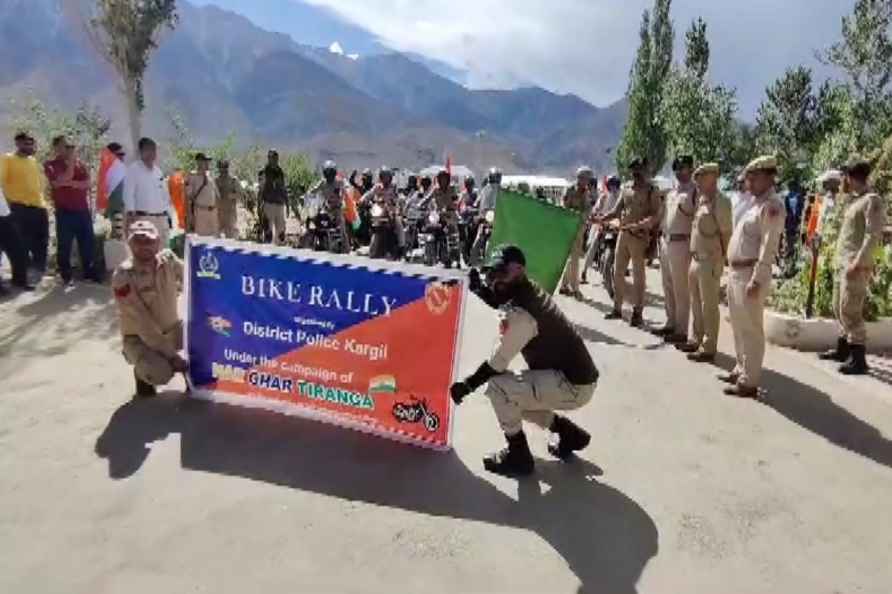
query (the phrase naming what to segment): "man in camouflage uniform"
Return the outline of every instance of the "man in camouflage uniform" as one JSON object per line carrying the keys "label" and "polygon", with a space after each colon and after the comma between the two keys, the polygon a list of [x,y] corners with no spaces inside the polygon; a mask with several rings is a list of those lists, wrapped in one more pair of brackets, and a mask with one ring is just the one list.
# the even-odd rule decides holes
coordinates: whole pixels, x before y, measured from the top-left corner
{"label": "man in camouflage uniform", "polygon": [[212,160],[203,153],[198,153],[195,158],[198,169],[185,177],[186,211],[186,232],[198,234],[196,235],[216,237],[219,233],[219,224],[217,211],[219,199],[219,193],[216,185],[209,172],[209,165]]}
{"label": "man in camouflage uniform", "polygon": [[773,156],[762,156],[752,161],[746,168],[746,175],[754,200],[752,207],[744,213],[736,224],[729,244],[728,257],[731,272],[728,284],[728,297],[731,322],[734,335],[737,365],[733,371],[720,379],[734,385],[725,389],[725,394],[745,398],[758,399],[765,348],[764,323],[764,304],[771,289],[772,271],[785,225],[786,215],[784,202],[776,193],[777,162]]}
{"label": "man in camouflage uniform", "polygon": [[[591,181],[594,176],[592,170],[588,167],[580,167],[577,171],[577,185],[567,188],[562,200],[563,207],[581,215],[589,214],[591,207]],[[583,298],[580,289],[579,261],[583,256],[583,248],[585,229],[585,225],[581,223],[579,229],[572,245],[567,265],[564,274],[561,290],[561,294],[570,295],[578,299]]]}
{"label": "man in camouflage uniform", "polygon": [[643,311],[645,292],[645,261],[652,231],[658,220],[661,207],[659,191],[649,178],[646,159],[634,158],[629,166],[634,180],[625,186],[613,211],[595,220],[602,224],[616,218],[620,219],[620,232],[617,242],[614,276],[614,309],[604,317],[609,320],[622,318],[622,309],[625,293],[625,273],[631,259],[634,285],[632,300],[634,310],[629,324],[640,328],[643,324]]}
{"label": "man in camouflage uniform", "polygon": [[218,210],[217,208],[219,228],[221,236],[231,239],[239,239],[238,222],[238,206],[242,199],[242,188],[239,180],[230,175],[230,166],[229,161],[219,161],[218,168],[219,174],[215,181],[219,195]]}
{"label": "man in camouflage uniform", "polygon": [[156,394],[156,386],[167,384],[177,372],[186,372],[188,365],[179,353],[183,345],[183,326],[178,314],[177,297],[183,281],[183,264],[169,249],[160,250],[158,230],[151,222],[137,221],[130,226],[128,243],[133,256],[114,270],[112,286],[118,309],[120,327],[123,339],[123,354],[128,363],[133,364],[137,397],[150,397]]}
{"label": "man in camouflage uniform", "polygon": [[689,284],[693,315],[693,340],[680,349],[688,353],[688,359],[697,362],[713,362],[716,356],[720,322],[719,304],[720,282],[723,274],[728,244],[733,230],[731,201],[717,189],[720,170],[718,163],[711,163],[700,166],[694,174],[698,190],[698,198],[692,226],[692,232],[689,248],[692,260],[689,269]]}
{"label": "man in camouflage uniform", "polygon": [[337,178],[337,166],[333,161],[329,160],[323,164],[323,178],[308,192],[322,197],[323,205],[333,224],[340,232],[341,239],[338,248],[338,253],[347,253],[349,244],[344,209],[346,188],[343,182]]}
{"label": "man in camouflage uniform", "polygon": [[688,277],[691,260],[691,231],[696,202],[696,188],[692,180],[693,156],[681,155],[674,159],[672,166],[677,180],[675,188],[668,194],[662,208],[660,217],[662,234],[661,253],[661,270],[667,319],[666,324],[661,328],[655,330],[654,334],[661,336],[670,344],[683,344],[687,338],[691,307]]}
{"label": "man in camouflage uniform", "polygon": [[881,197],[870,190],[868,181],[871,171],[871,165],[863,160],[855,160],[844,169],[851,195],[844,206],[843,218],[836,248],[838,284],[834,292],[834,308],[840,328],[840,335],[836,349],[822,355],[821,359],[845,362],[838,370],[845,375],[862,375],[868,372],[866,357],[866,329],[863,310],[874,266],[874,251],[880,245],[886,218],[886,207]]}

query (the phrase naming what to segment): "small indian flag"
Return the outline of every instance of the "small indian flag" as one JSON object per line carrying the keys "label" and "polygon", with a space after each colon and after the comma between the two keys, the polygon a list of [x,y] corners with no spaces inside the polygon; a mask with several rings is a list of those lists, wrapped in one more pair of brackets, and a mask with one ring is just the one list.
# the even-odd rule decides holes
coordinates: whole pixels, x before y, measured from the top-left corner
{"label": "small indian flag", "polygon": [[106,217],[112,218],[115,213],[123,213],[124,209],[123,197],[124,181],[126,173],[126,166],[113,152],[106,148],[101,151],[98,179],[97,198],[97,211],[104,213]]}
{"label": "small indian flag", "polygon": [[382,375],[371,378],[369,385],[369,394],[384,393],[396,393],[396,380],[393,376],[387,375]]}

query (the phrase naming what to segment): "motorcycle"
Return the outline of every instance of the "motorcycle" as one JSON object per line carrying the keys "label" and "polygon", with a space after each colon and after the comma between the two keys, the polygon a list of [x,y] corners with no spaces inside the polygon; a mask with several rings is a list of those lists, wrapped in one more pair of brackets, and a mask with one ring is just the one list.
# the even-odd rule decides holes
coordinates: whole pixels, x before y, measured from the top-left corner
{"label": "motorcycle", "polygon": [[612,300],[615,294],[614,279],[615,257],[617,242],[619,234],[619,227],[614,223],[608,223],[603,229],[599,241],[598,251],[596,261],[602,277],[603,286]]}
{"label": "motorcycle", "polygon": [[374,259],[381,259],[385,258],[395,260],[399,258],[399,244],[397,236],[396,227],[393,217],[381,204],[376,203],[371,206],[370,212],[371,226],[371,241],[369,251],[369,256]]}
{"label": "motorcycle", "polygon": [[460,263],[460,246],[458,230],[455,226],[448,225],[438,211],[430,211],[424,231],[420,237],[423,244],[424,262],[428,267],[443,263],[447,268],[451,268],[454,262]]}
{"label": "motorcycle", "polygon": [[422,422],[428,432],[432,433],[437,431],[440,426],[440,421],[439,416],[435,413],[430,411],[426,399],[419,399],[414,396],[410,396],[411,403],[395,403],[392,409],[393,416],[398,421],[402,423],[415,423]]}
{"label": "motorcycle", "polygon": [[492,234],[495,218],[495,212],[492,210],[488,210],[483,217],[478,228],[478,232],[471,253],[471,259],[474,265],[479,265],[485,257]]}
{"label": "motorcycle", "polygon": [[[407,212],[405,220],[406,250],[405,259],[410,262],[415,261],[417,251],[419,251],[422,232],[425,222],[424,209],[413,206]],[[421,251],[423,256],[423,248]]]}
{"label": "motorcycle", "polygon": [[459,228],[459,232],[462,256],[466,264],[470,265],[471,261],[471,253],[476,236],[478,227],[479,209],[476,207],[465,207],[460,211]]}

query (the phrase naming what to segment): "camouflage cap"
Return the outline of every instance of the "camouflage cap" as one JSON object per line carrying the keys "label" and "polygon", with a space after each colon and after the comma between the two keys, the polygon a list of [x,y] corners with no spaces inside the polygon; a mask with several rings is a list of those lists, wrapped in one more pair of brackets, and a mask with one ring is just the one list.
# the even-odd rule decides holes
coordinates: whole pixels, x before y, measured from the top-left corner
{"label": "camouflage cap", "polygon": [[159,239],[159,234],[157,229],[153,223],[145,220],[140,220],[131,224],[128,231],[128,239],[132,239],[139,236],[154,240]]}
{"label": "camouflage cap", "polygon": [[525,256],[521,249],[515,245],[511,244],[503,244],[494,248],[489,258],[483,267],[484,270],[499,270],[505,268],[508,264],[515,263],[525,266],[526,262]]}
{"label": "camouflage cap", "polygon": [[700,165],[694,172],[694,176],[698,176],[708,174],[720,175],[720,167],[718,163],[706,163]]}
{"label": "camouflage cap", "polygon": [[746,166],[745,171],[747,173],[760,172],[769,172],[776,173],[778,169],[777,160],[775,156],[769,155],[764,155],[754,159]]}

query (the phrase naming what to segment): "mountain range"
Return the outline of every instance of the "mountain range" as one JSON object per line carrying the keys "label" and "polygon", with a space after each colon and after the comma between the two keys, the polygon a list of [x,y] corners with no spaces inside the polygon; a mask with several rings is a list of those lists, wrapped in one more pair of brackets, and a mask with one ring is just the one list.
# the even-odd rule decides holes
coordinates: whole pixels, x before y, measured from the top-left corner
{"label": "mountain range", "polygon": [[[567,174],[580,163],[609,168],[611,148],[617,143],[628,112],[625,101],[600,109],[573,95],[560,95],[538,88],[490,91],[468,89],[417,58],[383,50],[350,56],[320,46],[300,43],[289,35],[264,30],[243,16],[213,5],[199,6],[180,1],[178,28],[163,35],[146,77],[147,101],[144,130],[162,141],[172,134],[172,115],[177,114],[201,144],[213,144],[232,132],[241,144],[260,144],[305,151],[315,160],[335,159],[342,168],[375,167],[385,163],[414,169],[442,162],[446,155],[479,171],[494,165],[508,172],[541,172]],[[11,113],[10,100],[32,94],[55,106],[73,108],[84,102],[98,105],[115,123],[112,132],[126,138],[124,112],[111,71],[94,50],[83,31],[82,0],[5,0],[0,7],[0,118]],[[280,10],[321,10],[306,4],[279,3]],[[370,36],[362,38],[363,48],[374,50]],[[347,25],[339,34],[350,34]]]}

